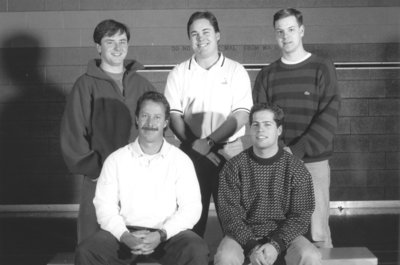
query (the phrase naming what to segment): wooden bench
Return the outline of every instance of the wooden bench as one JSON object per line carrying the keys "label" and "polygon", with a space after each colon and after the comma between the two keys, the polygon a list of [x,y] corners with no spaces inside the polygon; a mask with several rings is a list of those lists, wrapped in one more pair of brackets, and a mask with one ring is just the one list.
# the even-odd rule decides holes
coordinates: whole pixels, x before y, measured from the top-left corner
{"label": "wooden bench", "polygon": [[321,253],[322,257],[322,264],[325,265],[377,265],[378,261],[377,257],[366,247],[342,247],[340,248],[335,248],[319,249]]}
{"label": "wooden bench", "polygon": [[[46,264],[48,265],[74,265],[74,253],[70,252],[67,252],[63,253],[59,253],[52,259]],[[160,265],[159,263],[153,260],[147,259],[142,259],[136,262],[137,265]]]}
{"label": "wooden bench", "polygon": [[[321,249],[320,250],[322,257],[322,265],[377,265],[378,263],[377,257],[370,251],[365,247],[341,247],[343,248]],[[73,260],[74,254],[72,253],[59,253],[46,265],[72,265],[74,264]],[[138,261],[137,265],[160,265],[159,263],[152,260],[141,260],[143,261]]]}

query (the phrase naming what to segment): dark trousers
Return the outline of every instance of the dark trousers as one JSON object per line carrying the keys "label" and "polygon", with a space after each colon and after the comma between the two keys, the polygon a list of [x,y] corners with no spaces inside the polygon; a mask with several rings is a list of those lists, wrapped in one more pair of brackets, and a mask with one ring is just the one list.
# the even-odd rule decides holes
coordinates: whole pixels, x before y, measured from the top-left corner
{"label": "dark trousers", "polygon": [[203,156],[196,152],[190,149],[183,148],[181,147],[184,152],[190,157],[194,165],[200,188],[202,203],[202,211],[200,219],[192,230],[200,236],[203,237],[205,232],[208,218],[209,207],[212,194],[214,201],[216,203],[218,186],[219,173],[223,166],[226,161],[222,155],[218,155],[222,162],[216,167],[207,157]]}
{"label": "dark trousers", "polygon": [[88,177],[85,176],[83,179],[81,194],[79,211],[77,223],[77,230],[78,234],[77,236],[78,240],[78,244],[96,232],[99,228],[97,220],[94,206],[93,201],[95,195],[96,185],[97,182],[95,182]]}
{"label": "dark trousers", "polygon": [[[130,264],[136,260],[139,256],[133,255],[128,247],[122,243],[121,243],[110,233],[101,229],[99,231],[78,245],[75,255],[75,265],[98,265],[102,264],[106,265],[123,264]],[[209,250],[205,241],[190,230],[186,230],[174,236],[167,241],[160,244],[150,256],[159,262],[164,265],[207,265],[208,263]]]}

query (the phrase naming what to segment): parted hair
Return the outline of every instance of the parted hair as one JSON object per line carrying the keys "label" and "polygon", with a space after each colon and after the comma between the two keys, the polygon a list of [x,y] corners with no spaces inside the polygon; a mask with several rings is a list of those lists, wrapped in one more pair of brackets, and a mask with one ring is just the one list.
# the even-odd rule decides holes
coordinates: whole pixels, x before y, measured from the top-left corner
{"label": "parted hair", "polygon": [[215,32],[220,32],[218,23],[217,19],[214,14],[209,11],[197,11],[191,15],[187,23],[187,32],[189,39],[190,37],[190,27],[194,22],[195,21],[201,19],[207,19],[213,27]]}
{"label": "parted hair", "polygon": [[100,45],[101,43],[102,38],[106,37],[105,36],[109,37],[114,35],[118,32],[122,34],[125,33],[129,42],[130,38],[130,32],[128,27],[124,24],[120,22],[111,19],[107,19],[100,22],[96,27],[93,34],[93,39],[95,43]]}
{"label": "parted hair", "polygon": [[259,111],[267,110],[271,111],[274,115],[274,120],[277,126],[278,127],[282,125],[284,120],[284,113],[282,109],[277,105],[272,103],[257,103],[251,108],[249,118],[250,125],[251,125],[253,121],[253,114]]}
{"label": "parted hair", "polygon": [[294,16],[295,17],[297,21],[299,26],[303,25],[303,16],[301,12],[296,9],[292,8],[288,8],[286,9],[282,9],[275,13],[273,17],[273,25],[275,28],[275,22],[279,20],[290,16]]}

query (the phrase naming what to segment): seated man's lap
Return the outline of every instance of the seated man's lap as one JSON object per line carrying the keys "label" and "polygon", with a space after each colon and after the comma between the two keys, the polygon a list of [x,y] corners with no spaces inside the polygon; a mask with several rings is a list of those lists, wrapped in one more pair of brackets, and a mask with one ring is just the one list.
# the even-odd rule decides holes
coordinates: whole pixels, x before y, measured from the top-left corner
{"label": "seated man's lap", "polygon": [[155,252],[152,256],[159,261],[164,264],[187,264],[188,262],[192,262],[189,264],[208,264],[209,252],[208,246],[206,242],[199,236],[195,233],[190,230],[185,230],[176,235],[163,244],[158,247]]}
{"label": "seated man's lap", "polygon": [[[190,259],[194,256],[202,257],[206,260],[208,260],[209,251],[206,243],[203,239],[193,232],[189,230],[181,232],[174,236],[164,243],[161,243],[150,256],[158,260],[162,260],[167,264],[173,260],[173,265],[177,261],[178,257]],[[96,253],[96,256],[100,256],[109,261],[115,259],[120,261],[129,262],[127,263],[134,261],[137,257],[131,253],[129,248],[125,245],[121,243],[110,233],[101,229],[77,246],[76,256],[89,254],[90,255]]]}
{"label": "seated man's lap", "polygon": [[[307,260],[312,259],[316,262],[312,264],[317,264],[321,258],[320,253],[318,250],[309,240],[302,236],[299,236],[290,243],[288,249],[284,252],[279,255],[277,261],[273,264],[285,264],[284,261],[285,259],[287,265],[300,264],[299,262],[303,257],[307,257]],[[231,237],[225,236],[222,240],[218,247],[217,252],[214,258],[214,265],[225,264],[236,264],[240,265],[245,264],[249,264],[249,261],[245,260],[243,249],[240,244]]]}
{"label": "seated man's lap", "polygon": [[[94,234],[79,244],[76,250],[75,257],[76,261],[79,260],[78,265],[82,262],[95,257],[103,260],[103,263],[108,263],[113,261],[111,260],[119,260],[129,262],[135,260],[137,256],[131,254],[130,249],[125,245],[119,242],[112,234],[107,231],[100,229]],[[84,262],[82,264],[86,264]]]}

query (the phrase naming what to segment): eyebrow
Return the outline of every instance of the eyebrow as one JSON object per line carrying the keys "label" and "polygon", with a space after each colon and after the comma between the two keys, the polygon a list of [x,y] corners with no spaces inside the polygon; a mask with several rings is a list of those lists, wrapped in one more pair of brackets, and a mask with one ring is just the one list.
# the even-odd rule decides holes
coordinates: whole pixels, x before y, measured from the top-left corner
{"label": "eyebrow", "polygon": [[[200,30],[201,31],[213,30],[212,29],[211,27],[207,27]],[[191,33],[189,34],[192,34],[194,32],[199,32],[197,30],[193,30],[189,32]]]}
{"label": "eyebrow", "polygon": [[273,121],[266,120],[260,121],[256,121],[254,119],[252,123],[273,123]]}

